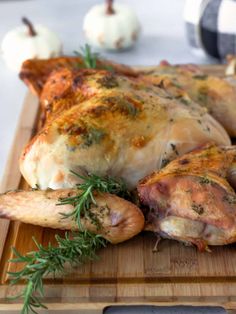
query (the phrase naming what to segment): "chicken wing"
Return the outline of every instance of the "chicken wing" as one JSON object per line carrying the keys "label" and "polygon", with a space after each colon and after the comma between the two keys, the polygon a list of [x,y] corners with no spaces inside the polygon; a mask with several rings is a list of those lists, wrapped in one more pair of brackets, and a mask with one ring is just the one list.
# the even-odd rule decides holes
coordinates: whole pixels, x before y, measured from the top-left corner
{"label": "chicken wing", "polygon": [[[71,213],[75,208],[69,204],[59,206],[59,199],[67,197],[72,197],[79,194],[77,189],[66,189],[65,190],[49,191],[17,191],[5,193],[0,195],[0,218],[5,218],[47,227],[68,230],[78,230],[78,225],[71,217],[65,218],[65,214]],[[139,233],[143,229],[144,223],[144,217],[140,209],[135,205],[115,195],[106,193],[94,193],[96,204],[92,204],[90,211],[90,216],[81,218],[81,225],[87,230],[99,234],[112,243],[116,243],[124,241]]]}
{"label": "chicken wing", "polygon": [[[80,69],[84,67],[84,63],[82,58],[80,57],[62,56],[64,57],[60,57],[48,59],[34,59],[26,60],[23,64],[19,76],[23,80],[33,93],[39,96],[50,74],[54,71],[62,69],[76,70]],[[131,67],[106,60],[98,59],[97,62],[97,68],[103,69],[109,68],[115,73],[120,73],[129,76],[137,76],[137,72],[132,69]]]}

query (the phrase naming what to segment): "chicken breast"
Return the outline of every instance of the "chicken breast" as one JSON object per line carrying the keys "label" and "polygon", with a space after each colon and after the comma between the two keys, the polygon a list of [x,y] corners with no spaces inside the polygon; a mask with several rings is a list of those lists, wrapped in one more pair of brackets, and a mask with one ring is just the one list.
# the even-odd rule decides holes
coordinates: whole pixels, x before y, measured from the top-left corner
{"label": "chicken breast", "polygon": [[210,114],[225,128],[230,136],[235,137],[236,135],[236,91],[235,84],[233,84],[228,80],[224,78],[220,78],[215,76],[207,75],[200,70],[200,68],[194,65],[183,65],[177,66],[171,65],[167,62],[162,62],[159,67],[157,67],[147,75],[145,75],[145,79],[147,79],[153,84],[158,83],[163,80],[169,80],[169,84],[166,84],[166,88],[171,94],[175,95],[175,88],[181,88],[186,92],[191,99],[207,109]]}
{"label": "chicken breast", "polygon": [[74,71],[63,69],[52,74],[45,85],[40,99],[44,114],[45,123],[43,128],[31,141],[23,151],[20,161],[20,168],[24,177],[31,187],[37,186],[41,189],[51,188],[55,189],[72,187],[78,182],[78,178],[71,174],[71,170],[80,174],[93,173],[102,176],[122,177],[130,189],[134,188],[139,180],[153,171],[162,167],[169,161],[201,145],[210,141],[223,145],[230,145],[230,140],[224,129],[201,107],[189,99],[187,95],[181,94],[176,98],[170,97],[164,88],[144,83],[142,79],[115,74],[103,70],[80,70]]}
{"label": "chicken breast", "polygon": [[160,233],[161,236],[197,245],[200,250],[206,249],[208,245],[222,245],[234,242],[236,241],[236,196],[233,187],[236,187],[236,147],[218,147],[215,145],[209,145],[185,155],[171,162],[164,168],[158,172],[155,172],[141,181],[138,187],[139,195],[142,203],[150,208],[147,214],[147,219],[146,230],[151,230]]}
{"label": "chicken breast", "polygon": [[[79,194],[77,189],[68,189],[66,190],[48,191],[15,191],[6,193],[0,195],[0,218],[5,218],[47,227],[68,230],[78,230],[78,226],[75,220],[70,217],[66,218],[63,215],[71,213],[75,208],[71,205],[59,205],[59,199],[63,198],[72,197]],[[106,193],[95,193],[95,197],[96,205],[92,204],[89,217],[85,216],[81,218],[81,223],[84,228],[94,233],[99,234],[112,243],[118,243],[127,240],[140,232],[144,226],[144,217],[140,209],[135,205],[115,195]]]}
{"label": "chicken breast", "polygon": [[[220,122],[232,138],[236,136],[236,93],[235,84],[224,78],[221,78],[203,73],[200,68],[195,65],[188,64],[179,66],[171,65],[166,61],[161,62],[160,66],[149,72],[135,71],[130,67],[124,65],[120,65],[106,60],[97,60],[98,68],[110,68],[115,73],[126,75],[130,77],[141,77],[150,84],[158,84],[162,81],[168,79],[169,83],[164,85],[166,89],[174,98],[176,95],[176,89],[181,89],[186,92],[191,99],[202,106],[208,109],[208,111],[216,120]],[[83,66],[83,60],[79,57],[65,57],[54,58],[47,60],[28,60],[24,62],[20,74],[21,79],[27,84],[34,93],[40,95],[44,85],[52,72],[59,69],[67,69],[74,70]]]}

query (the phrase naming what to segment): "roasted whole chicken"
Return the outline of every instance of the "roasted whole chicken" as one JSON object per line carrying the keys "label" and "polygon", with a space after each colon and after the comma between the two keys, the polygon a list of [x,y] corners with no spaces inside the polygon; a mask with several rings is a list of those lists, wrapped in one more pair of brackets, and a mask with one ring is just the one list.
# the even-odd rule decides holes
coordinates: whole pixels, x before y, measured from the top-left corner
{"label": "roasted whole chicken", "polygon": [[[230,146],[230,138],[224,128],[208,112],[212,113],[227,129],[230,134],[234,134],[234,108],[230,112],[235,95],[225,80],[205,76],[197,69],[188,66],[174,67],[163,63],[156,71],[149,73],[137,72],[128,67],[105,61],[98,61],[98,69],[81,69],[81,58],[62,57],[49,60],[29,60],[24,63],[20,76],[39,98],[41,107],[41,129],[25,148],[20,159],[20,170],[31,187],[47,191],[10,192],[0,196],[0,216],[49,227],[73,230],[76,226],[72,219],[62,220],[61,213],[69,214],[73,206],[69,205],[57,206],[57,200],[65,195],[77,193],[74,186],[80,181],[80,175],[92,173],[102,177],[107,176],[123,178],[130,190],[137,187],[141,204],[145,206],[145,230],[150,230],[158,233],[162,236],[197,245],[202,251],[209,245],[221,245],[236,241],[235,202],[236,196],[233,189],[236,185],[234,166],[236,158],[236,148]],[[96,195],[97,206],[90,209],[100,222],[101,227],[98,231],[92,222],[85,218],[81,219],[84,227],[93,232],[101,234],[112,243],[121,242],[140,232],[144,226],[144,216],[137,206],[114,195],[105,193]],[[111,209],[100,214],[107,203]],[[201,98],[201,89],[205,89],[205,96]],[[218,93],[221,85],[222,96]]]}
{"label": "roasted whole chicken", "polygon": [[145,229],[159,233],[162,237],[174,239],[187,243],[195,244],[201,250],[206,250],[208,245],[222,245],[231,243],[236,241],[236,195],[234,189],[236,186],[236,174],[235,170],[236,154],[236,146],[222,147],[218,147],[215,145],[208,145],[182,156],[169,163],[165,168],[148,176],[141,181],[138,186],[139,197],[143,205],[149,208],[146,215],[147,220]]}
{"label": "roasted whole chicken", "polygon": [[[20,168],[23,175],[31,187],[37,186],[41,189],[51,188],[55,189],[73,187],[79,180],[71,174],[71,170],[80,174],[95,173],[101,176],[107,175],[124,179],[130,189],[134,188],[139,180],[153,171],[162,167],[169,161],[205,143],[212,141],[220,145],[230,145],[230,139],[221,125],[207,113],[206,109],[194,102],[183,92],[179,90],[178,97],[173,97],[162,85],[154,84],[143,80],[142,76],[132,75],[123,75],[128,72],[119,69],[118,73],[112,73],[106,70],[88,70],[61,68],[50,74],[40,93],[40,101],[43,114],[42,118],[44,126],[25,148],[20,159]],[[25,80],[29,84],[30,75],[26,75],[27,62],[23,67],[22,73]]]}
{"label": "roasted whole chicken", "polygon": [[97,69],[82,69],[85,60],[78,57],[62,57],[49,60],[29,60],[24,63],[20,76],[39,98],[41,109],[41,119],[38,132],[23,151],[20,160],[20,171],[33,190],[8,192],[0,195],[0,217],[52,228],[76,231],[61,237],[56,235],[56,246],[37,244],[37,251],[32,251],[23,256],[14,249],[16,257],[11,262],[22,262],[26,264],[21,271],[11,272],[13,284],[26,279],[26,286],[22,294],[24,301],[23,311],[44,306],[36,295],[43,296],[43,276],[62,271],[65,263],[72,265],[94,259],[96,250],[106,245],[106,240],[114,244],[128,240],[143,230],[153,231],[160,236],[195,245],[202,251],[207,250],[209,245],[222,245],[236,242],[236,146],[230,146],[230,136],[236,136],[236,89],[227,80],[207,76],[194,66],[171,66],[164,62],[154,71],[147,73],[137,72],[128,67],[101,60],[94,60]]}

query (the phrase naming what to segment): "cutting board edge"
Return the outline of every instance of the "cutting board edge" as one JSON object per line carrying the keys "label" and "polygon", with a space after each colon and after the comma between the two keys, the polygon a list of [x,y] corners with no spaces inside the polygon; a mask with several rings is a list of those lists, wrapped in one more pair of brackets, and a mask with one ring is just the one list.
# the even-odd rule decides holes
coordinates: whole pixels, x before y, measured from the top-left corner
{"label": "cutting board edge", "polygon": [[[23,147],[29,140],[32,135],[32,129],[35,125],[37,115],[39,106],[36,97],[29,92],[27,92],[20,115],[11,147],[8,156],[3,176],[0,182],[0,193],[6,192],[11,189],[16,189],[19,185],[21,179],[21,175],[18,164],[18,160]],[[1,232],[0,237],[0,261],[1,261],[10,223],[7,219],[0,219],[0,228]],[[29,108],[28,103],[30,103],[33,105]],[[14,176],[10,175],[13,170],[14,172]]]}

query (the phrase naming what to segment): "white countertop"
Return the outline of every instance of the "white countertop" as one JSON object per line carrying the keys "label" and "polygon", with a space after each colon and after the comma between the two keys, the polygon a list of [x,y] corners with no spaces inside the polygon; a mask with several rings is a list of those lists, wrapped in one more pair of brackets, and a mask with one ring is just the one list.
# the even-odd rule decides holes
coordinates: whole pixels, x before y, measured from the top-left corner
{"label": "white countertop", "polygon": [[[204,57],[198,57],[191,52],[186,41],[183,17],[184,0],[123,0],[135,9],[142,25],[142,33],[139,41],[134,49],[128,51],[117,53],[103,53],[103,55],[119,62],[135,65],[154,65],[159,63],[159,61],[165,59],[173,63],[206,63],[215,62]],[[0,1],[0,42],[7,31],[19,25],[22,16],[26,16],[35,23],[40,23],[50,28],[59,34],[64,46],[64,53],[72,54],[73,50],[77,49],[86,42],[82,30],[82,23],[84,15],[93,4],[101,2],[101,0],[50,0]],[[19,116],[27,89],[14,73],[7,68],[0,56],[0,164],[0,180],[2,176],[11,145]]]}

